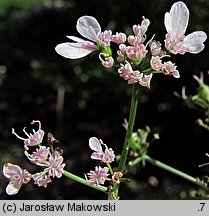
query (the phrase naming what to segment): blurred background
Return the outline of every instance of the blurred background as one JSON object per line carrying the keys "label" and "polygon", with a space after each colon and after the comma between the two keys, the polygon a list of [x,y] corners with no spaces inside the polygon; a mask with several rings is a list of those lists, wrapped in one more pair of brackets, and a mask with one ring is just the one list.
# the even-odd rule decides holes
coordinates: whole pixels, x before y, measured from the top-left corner
{"label": "blurred background", "polygon": [[[92,152],[88,146],[88,140],[92,135],[101,138],[110,147],[114,149],[116,154],[120,154],[125,134],[122,124],[124,118],[128,118],[129,111],[131,87],[117,75],[102,67],[96,55],[88,56],[79,60],[68,60],[58,55],[54,49],[57,44],[68,41],[66,35],[80,36],[76,30],[76,20],[83,15],[91,15],[97,19],[103,30],[110,29],[114,32],[126,32],[135,24],[140,24],[143,16],[150,19],[151,24],[147,33],[149,39],[154,33],[157,39],[163,43],[166,31],[163,23],[164,15],[175,1],[171,0],[131,0],[127,1],[111,0],[106,1],[90,0],[86,1],[80,0],[0,0],[0,169],[0,199],[107,199],[106,195],[72,181],[64,177],[56,179],[45,188],[40,188],[32,183],[23,186],[18,194],[14,196],[7,196],[4,190],[9,181],[2,175],[2,165],[8,161],[34,172],[38,171],[38,167],[30,164],[26,159],[23,152],[23,143],[11,134],[11,128],[15,128],[18,134],[23,135],[22,127],[30,127],[31,120],[40,120],[46,133],[51,132],[60,141],[59,146],[64,149],[64,157],[67,170],[82,177],[98,163],[89,159]],[[159,133],[161,139],[150,146],[149,155],[195,177],[201,177],[208,174],[209,167],[198,168],[198,165],[208,161],[204,153],[209,152],[208,140],[209,133],[195,124],[196,119],[204,117],[204,113],[199,112],[189,109],[179,98],[174,95],[175,91],[180,93],[183,86],[187,86],[187,94],[195,94],[198,84],[192,77],[193,73],[199,76],[201,70],[205,75],[205,83],[209,84],[208,74],[209,66],[208,56],[209,55],[208,39],[205,43],[206,47],[199,55],[190,54],[173,56],[172,61],[176,63],[181,76],[179,79],[162,75],[154,76],[151,82],[151,90],[142,88],[136,121],[135,128],[143,128],[147,125],[151,128],[152,132]],[[190,199],[194,189],[198,188],[184,180],[147,163],[145,168],[138,168],[137,174],[128,174],[133,181],[121,187],[121,199]],[[202,30],[209,34],[209,0],[186,0],[185,2],[190,11],[190,19],[187,34],[197,30]]]}

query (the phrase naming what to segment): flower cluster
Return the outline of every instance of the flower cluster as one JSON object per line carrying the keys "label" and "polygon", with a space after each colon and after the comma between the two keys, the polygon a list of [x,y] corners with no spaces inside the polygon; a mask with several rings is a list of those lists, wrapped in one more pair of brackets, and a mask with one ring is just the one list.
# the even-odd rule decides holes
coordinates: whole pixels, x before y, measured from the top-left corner
{"label": "flower cluster", "polygon": [[[96,166],[94,170],[91,170],[88,174],[87,172],[88,180],[86,176],[86,178],[89,183],[89,184],[93,184],[97,185],[104,184],[105,180],[110,180],[114,183],[119,183],[119,178],[120,178],[124,175],[120,172],[113,172],[113,171],[110,165],[115,159],[115,155],[113,150],[111,149],[113,148],[108,148],[106,144],[104,144],[102,140],[99,140],[95,137],[91,137],[89,140],[89,147],[94,151],[91,155],[91,159],[99,160],[100,161],[108,165],[102,168],[101,166]],[[111,174],[112,175],[112,179],[110,179],[106,178]],[[103,145],[105,149],[103,152]],[[109,173],[110,170],[110,174]]]}
{"label": "flower cluster", "polygon": [[[189,17],[189,11],[187,7],[183,2],[180,1],[173,4],[169,12],[165,13],[164,22],[167,33],[164,42],[165,47],[163,50],[160,42],[155,40],[154,36],[148,41],[146,33],[150,24],[149,19],[143,17],[141,24],[135,25],[132,26],[133,34],[127,35],[121,32],[119,33],[113,34],[111,30],[106,30],[102,32],[99,23],[94,17],[88,16],[83,16],[78,19],[76,27],[78,32],[84,37],[89,40],[85,40],[74,36],[66,36],[74,42],[68,42],[57,45],[55,49],[57,53],[67,58],[74,59],[81,58],[95,51],[99,51],[99,58],[103,66],[107,68],[110,68],[114,66],[119,67],[118,72],[119,76],[126,80],[130,84],[138,83],[142,86],[149,88],[151,79],[155,73],[161,73],[167,75],[171,75],[177,78],[181,77],[176,65],[170,61],[162,61],[163,58],[170,57],[170,54],[179,54],[183,55],[187,52],[196,54],[204,49],[204,43],[207,37],[206,33],[202,31],[196,31],[186,36],[185,33],[188,23]],[[117,52],[114,56],[111,49],[111,43],[115,43],[119,46]]]}
{"label": "flower cluster", "polygon": [[[12,129],[12,133],[16,135],[20,139],[24,141],[24,146],[25,150],[24,152],[26,156],[30,162],[43,168],[44,171],[33,174],[29,173],[26,169],[22,169],[17,165],[13,165],[12,163],[8,163],[4,164],[3,169],[4,174],[10,181],[6,189],[7,194],[12,195],[17,194],[23,184],[27,184],[32,178],[36,184],[40,187],[42,186],[46,188],[48,183],[52,182],[51,178],[55,178],[55,177],[59,178],[62,176],[63,170],[65,166],[65,163],[63,163],[62,150],[59,148],[54,149],[53,144],[57,142],[57,141],[50,132],[48,135],[48,140],[49,147],[43,146],[42,143],[44,135],[44,131],[41,129],[41,125],[40,121],[32,121],[31,124],[37,123],[39,124],[39,128],[36,132],[33,128],[33,133],[28,134],[25,127],[22,131],[26,134],[27,138],[23,138],[16,134],[14,129]],[[31,150],[32,147],[34,147],[35,151]]]}

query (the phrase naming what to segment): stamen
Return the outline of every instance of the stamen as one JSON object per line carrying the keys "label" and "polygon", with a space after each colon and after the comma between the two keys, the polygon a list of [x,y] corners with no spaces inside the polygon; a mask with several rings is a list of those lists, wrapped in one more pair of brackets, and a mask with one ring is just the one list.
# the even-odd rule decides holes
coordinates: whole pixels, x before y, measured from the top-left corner
{"label": "stamen", "polygon": [[202,71],[201,73],[200,71],[200,78],[202,84],[203,82],[204,76]]}
{"label": "stamen", "polygon": [[150,42],[152,42],[155,36],[155,33],[150,40],[146,43],[145,47],[147,47],[148,46]]}
{"label": "stamen", "polygon": [[108,150],[108,149],[107,145],[103,143],[103,145],[104,145],[106,150]]}
{"label": "stamen", "polygon": [[14,128],[12,128],[12,134],[13,134],[18,138],[25,141],[26,140],[28,139],[21,137],[18,135],[16,133]]}
{"label": "stamen", "polygon": [[100,61],[103,62],[104,62],[104,61],[101,56],[103,53],[100,53],[99,56]]}
{"label": "stamen", "polygon": [[183,99],[186,99],[187,98],[186,93],[186,87],[184,85],[182,88],[182,95]]}
{"label": "stamen", "polygon": [[170,55],[166,54],[162,56],[161,55],[160,59],[166,57],[172,57]]}
{"label": "stamen", "polygon": [[101,145],[105,145],[102,139],[99,139],[99,141]]}
{"label": "stamen", "polygon": [[86,174],[84,174],[85,179],[88,183],[88,179]]}
{"label": "stamen", "polygon": [[29,149],[27,145],[24,145],[24,148],[27,152]]}
{"label": "stamen", "polygon": [[25,129],[27,128],[25,127],[24,126],[23,131],[30,139],[30,136],[26,131]]}
{"label": "stamen", "polygon": [[34,120],[30,123],[33,125],[34,123],[38,123],[39,125],[39,130],[41,130],[41,122],[38,120]]}
{"label": "stamen", "polygon": [[[198,166],[200,167],[204,166],[209,165],[209,161],[208,163],[205,163]],[[208,153],[204,154],[208,157],[209,157],[209,154]]]}
{"label": "stamen", "polygon": [[209,162],[204,164],[199,165],[199,167],[203,167],[204,166],[209,165]]}
{"label": "stamen", "polygon": [[175,91],[174,90],[174,95],[179,98],[181,98],[181,95]]}
{"label": "stamen", "polygon": [[193,77],[199,84],[203,83],[203,79],[202,81],[200,76],[200,78],[195,75],[193,75]]}
{"label": "stamen", "polygon": [[128,122],[126,118],[124,118],[124,123],[122,125],[127,131],[128,128]]}

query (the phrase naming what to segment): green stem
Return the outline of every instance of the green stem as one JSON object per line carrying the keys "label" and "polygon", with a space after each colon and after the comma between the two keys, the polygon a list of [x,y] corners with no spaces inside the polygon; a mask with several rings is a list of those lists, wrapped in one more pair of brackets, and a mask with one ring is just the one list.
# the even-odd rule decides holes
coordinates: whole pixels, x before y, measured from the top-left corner
{"label": "green stem", "polygon": [[108,167],[112,176],[114,173],[110,164],[108,163],[105,164],[108,166]]}
{"label": "green stem", "polygon": [[128,165],[129,163],[129,166],[134,166],[138,164],[142,161],[144,161],[144,158],[142,157],[138,157],[132,161],[129,161]]}
{"label": "green stem", "polygon": [[84,179],[73,174],[65,170],[64,169],[63,175],[66,176],[66,177],[71,179],[82,184],[97,190],[103,192],[107,193],[108,191],[107,187],[102,186],[98,185],[99,186],[89,184],[86,179]]}
{"label": "green stem", "polygon": [[165,170],[170,172],[187,180],[207,190],[208,190],[208,189],[207,185],[203,182],[199,180],[197,179],[199,178],[195,178],[185,173],[174,168],[159,161],[152,158],[147,155],[146,155],[142,157],[144,160],[152,164]]}
{"label": "green stem", "polygon": [[129,117],[128,126],[127,130],[123,147],[121,157],[119,162],[118,171],[123,171],[125,168],[125,166],[129,149],[129,141],[131,137],[133,130],[136,114],[138,102],[138,94],[139,96],[138,84],[133,84],[132,91],[132,93],[131,104]]}
{"label": "green stem", "polygon": [[[139,85],[137,84],[133,84],[132,90],[132,94],[130,112],[129,117],[128,126],[126,134],[122,151],[119,163],[118,170],[119,171],[124,171],[125,169],[126,162],[129,150],[130,142],[129,143],[132,134],[135,120],[137,108],[138,103],[139,91]],[[116,184],[114,187],[114,192],[116,197],[118,197],[119,185],[120,184]]]}
{"label": "green stem", "polygon": [[149,72],[153,69],[151,67],[146,69],[145,69],[140,72],[144,73]]}
{"label": "green stem", "polygon": [[162,73],[162,71],[160,70],[154,71],[153,69],[152,73],[155,74]]}

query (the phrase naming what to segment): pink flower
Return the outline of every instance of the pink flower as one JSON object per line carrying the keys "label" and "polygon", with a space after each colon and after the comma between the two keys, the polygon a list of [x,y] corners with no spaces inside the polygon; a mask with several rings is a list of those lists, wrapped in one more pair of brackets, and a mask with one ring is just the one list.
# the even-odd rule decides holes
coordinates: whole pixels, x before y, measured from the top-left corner
{"label": "pink flower", "polygon": [[161,48],[161,43],[158,41],[152,41],[149,43],[150,49],[152,56],[161,56],[159,57],[163,56],[164,52]]}
{"label": "pink flower", "polygon": [[102,43],[105,49],[106,48],[110,45],[112,35],[112,31],[110,30],[106,30],[103,32],[98,33],[98,37]]}
{"label": "pink flower", "polygon": [[126,63],[125,65],[120,68],[119,68],[118,72],[120,76],[121,77],[128,81],[128,84],[133,84],[139,82],[139,81],[142,77],[143,76],[142,73],[141,74],[138,70],[134,71],[133,70],[130,63]]}
{"label": "pink flower", "polygon": [[128,39],[128,43],[133,46],[140,46],[138,45],[143,44],[146,39],[146,35],[145,34],[150,23],[150,21],[144,17],[143,16],[143,20],[141,24],[142,25],[134,25],[133,27],[133,31],[135,35],[129,35],[127,41]]}
{"label": "pink flower", "polygon": [[146,19],[143,15],[142,19],[143,17],[143,22],[142,20],[141,25],[134,25],[133,28],[133,33],[134,31],[135,35],[140,35],[138,34],[143,35],[145,34],[147,30],[149,25],[150,25],[150,23],[149,19]]}
{"label": "pink flower", "polygon": [[144,87],[150,88],[150,84],[153,74],[145,75],[143,73],[143,75],[139,81],[139,84]]}
{"label": "pink flower", "polygon": [[164,19],[165,26],[168,33],[167,33],[165,41],[165,46],[171,53],[176,54],[185,54],[185,52],[187,52],[195,54],[201,52],[204,48],[204,44],[203,44],[207,38],[206,32],[202,31],[196,31],[186,36],[185,37],[185,32],[188,24],[189,18],[189,11],[187,7],[183,2],[179,1],[179,2],[174,3],[171,8],[170,12],[166,12]]}
{"label": "pink flower", "polygon": [[116,35],[112,35],[111,40],[113,42],[118,44],[122,44],[125,43],[126,39],[126,35],[123,33],[118,33],[117,31]]}
{"label": "pink flower", "polygon": [[[103,66],[107,68],[109,68],[113,67],[114,63],[114,59],[110,56],[106,54],[102,53],[99,54],[99,59],[100,59]],[[102,55],[104,57],[104,61],[102,57]]]}
{"label": "pink flower", "polygon": [[125,59],[125,57],[119,49],[117,52],[118,57],[117,55],[117,61],[120,63],[124,61]]}
{"label": "pink flower", "polygon": [[119,46],[119,50],[117,51],[118,57],[117,55],[117,60],[119,63],[124,61],[126,56],[126,45],[124,44],[120,44]]}
{"label": "pink flower", "polygon": [[46,167],[48,167],[43,170],[46,172],[48,172],[49,176],[52,176],[54,179],[55,175],[58,179],[59,178],[62,176],[63,170],[66,164],[64,163],[63,162],[63,158],[62,156],[58,156],[57,154],[53,155],[50,155],[48,160],[45,164]]}
{"label": "pink flower", "polygon": [[29,134],[25,131],[25,127],[23,130],[23,131],[26,135],[29,138],[23,138],[16,134],[14,129],[12,129],[12,134],[14,134],[20,139],[24,141],[25,147],[27,150],[28,148],[26,147],[31,146],[35,146],[41,144],[42,140],[43,140],[44,132],[41,128],[41,124],[40,121],[34,121],[34,120],[30,123],[33,124],[37,122],[39,124],[39,128],[36,132],[33,128],[33,134]]}
{"label": "pink flower", "polygon": [[59,140],[55,139],[52,133],[48,133],[47,136],[47,141],[49,146],[51,146],[51,145],[59,143]]}
{"label": "pink flower", "polygon": [[58,157],[62,155],[63,153],[63,149],[59,147],[55,148],[55,149],[52,154],[54,157],[56,155]]}
{"label": "pink flower", "polygon": [[36,184],[40,187],[42,186],[46,188],[48,183],[52,182],[50,176],[43,172],[39,173],[37,173],[32,176],[32,177],[35,182],[35,184]]}
{"label": "pink flower", "polygon": [[124,56],[126,53],[126,48],[127,48],[125,44],[120,44],[119,47],[119,49]]}
{"label": "pink flower", "polygon": [[45,146],[40,146],[40,147],[36,149],[36,151],[31,154],[30,154],[26,151],[25,150],[25,154],[29,160],[33,163],[37,164],[38,165],[44,164],[46,161],[50,152],[48,147],[47,149]]}
{"label": "pink flower", "polygon": [[31,179],[31,175],[27,170],[23,169],[21,169],[18,165],[14,165],[10,163],[5,163],[3,167],[3,173],[10,181],[6,188],[6,193],[9,195],[13,195],[17,194],[20,189],[22,185],[23,184],[27,184]]}
{"label": "pink flower", "polygon": [[94,151],[91,156],[92,159],[100,160],[104,162],[105,163],[110,163],[114,161],[115,157],[114,150],[113,152],[112,148],[108,149],[106,145],[103,143],[102,143],[105,147],[105,152],[103,152],[102,146],[100,141],[95,137],[91,137],[89,140],[89,147]]}
{"label": "pink flower", "polygon": [[114,172],[113,176],[112,177],[113,183],[119,184],[120,183],[120,179],[123,175],[123,173],[121,172]]}
{"label": "pink flower", "polygon": [[141,45],[133,46],[127,46],[126,51],[127,57],[132,60],[135,61],[136,61],[140,60],[146,56],[147,52],[146,48],[144,44],[139,44]]}
{"label": "pink flower", "polygon": [[87,173],[89,179],[87,180],[89,183],[90,184],[96,184],[97,186],[101,184],[105,184],[104,183],[106,179],[109,174],[108,175],[109,169],[106,167],[102,168],[99,166],[100,167],[96,166],[94,171],[91,170],[89,173]]}
{"label": "pink flower", "polygon": [[157,70],[156,71],[161,69],[163,65],[162,62],[161,58],[158,56],[152,56],[151,61],[150,59],[150,64],[153,70]]}
{"label": "pink flower", "polygon": [[172,75],[176,78],[179,78],[180,76],[179,72],[176,68],[177,66],[173,63],[170,61],[166,62],[165,62],[162,67],[161,69],[164,74],[167,75]]}
{"label": "pink flower", "polygon": [[115,157],[115,156],[114,152],[112,148],[109,148],[108,150],[107,146],[103,155],[103,162],[108,163],[110,163],[114,161]]}
{"label": "pink flower", "polygon": [[166,34],[165,45],[166,49],[170,51],[171,53],[176,54],[183,54],[181,55],[185,54],[186,50],[186,48],[184,44],[183,43],[184,38],[185,40],[185,36],[183,34],[175,36],[171,34],[173,33],[168,33]]}
{"label": "pink flower", "polygon": [[137,41],[137,36],[131,35],[129,35],[127,39],[128,43],[133,46],[137,44],[138,40]]}

